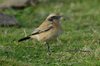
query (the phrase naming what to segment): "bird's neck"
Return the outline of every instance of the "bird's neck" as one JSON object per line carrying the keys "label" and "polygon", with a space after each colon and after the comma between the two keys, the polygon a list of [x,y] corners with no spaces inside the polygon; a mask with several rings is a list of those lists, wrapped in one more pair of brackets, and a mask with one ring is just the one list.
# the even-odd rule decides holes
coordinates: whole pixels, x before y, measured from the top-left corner
{"label": "bird's neck", "polygon": [[55,21],[54,20],[53,25],[55,25],[55,26],[60,28],[61,26],[61,25],[60,21]]}

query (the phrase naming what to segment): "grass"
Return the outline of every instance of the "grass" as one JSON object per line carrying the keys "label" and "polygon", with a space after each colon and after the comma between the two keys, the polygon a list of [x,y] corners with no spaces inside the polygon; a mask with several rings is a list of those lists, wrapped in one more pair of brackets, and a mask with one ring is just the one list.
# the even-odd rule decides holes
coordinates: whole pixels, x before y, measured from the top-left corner
{"label": "grass", "polygon": [[[100,1],[98,0],[50,0],[48,1],[44,1],[34,7],[31,6],[21,10],[7,9],[4,11],[2,12],[4,13],[12,15],[15,15],[16,18],[22,26],[21,28],[11,27],[8,28],[4,27],[0,27],[0,66],[81,66],[100,66],[100,3],[99,5]],[[38,42],[32,41],[31,40],[20,43],[17,42],[18,39],[26,35],[25,34],[24,32],[26,32],[27,35],[31,33],[34,28],[39,26],[49,13],[53,13],[51,12],[58,12],[62,13],[65,17],[64,16],[64,20],[62,20],[62,25],[64,32],[59,38],[59,41],[55,42],[52,42],[51,47],[52,52],[51,56],[48,56],[47,53],[46,46]]]}

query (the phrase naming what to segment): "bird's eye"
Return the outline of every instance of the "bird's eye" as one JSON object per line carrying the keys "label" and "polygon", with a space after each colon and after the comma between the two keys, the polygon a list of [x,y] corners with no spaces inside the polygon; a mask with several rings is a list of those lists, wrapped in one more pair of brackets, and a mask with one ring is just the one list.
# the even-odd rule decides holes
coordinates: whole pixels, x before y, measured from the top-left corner
{"label": "bird's eye", "polygon": [[53,16],[47,20],[52,21],[55,19],[57,19],[57,16]]}
{"label": "bird's eye", "polygon": [[53,21],[53,19],[51,18],[47,19],[50,21]]}
{"label": "bird's eye", "polygon": [[53,18],[52,17],[47,20],[52,21],[53,21]]}
{"label": "bird's eye", "polygon": [[53,16],[50,18],[54,19],[57,19],[57,16]]}

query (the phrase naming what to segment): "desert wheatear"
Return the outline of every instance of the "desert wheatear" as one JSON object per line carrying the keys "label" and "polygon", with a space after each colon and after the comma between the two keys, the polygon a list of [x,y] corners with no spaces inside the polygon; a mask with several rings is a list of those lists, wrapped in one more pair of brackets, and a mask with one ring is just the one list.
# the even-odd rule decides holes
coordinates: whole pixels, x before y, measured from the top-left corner
{"label": "desert wheatear", "polygon": [[29,39],[33,39],[34,40],[35,39],[39,41],[47,42],[48,49],[49,51],[49,45],[48,44],[50,40],[54,40],[55,39],[62,33],[62,29],[61,25],[60,20],[62,16],[58,14],[54,13],[52,14],[50,14],[41,25],[32,32],[33,33],[17,41],[19,42]]}

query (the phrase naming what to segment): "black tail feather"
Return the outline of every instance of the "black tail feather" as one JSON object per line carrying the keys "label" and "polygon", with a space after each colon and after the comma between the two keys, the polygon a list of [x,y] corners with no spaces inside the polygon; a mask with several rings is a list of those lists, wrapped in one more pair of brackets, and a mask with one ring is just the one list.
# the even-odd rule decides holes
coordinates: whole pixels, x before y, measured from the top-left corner
{"label": "black tail feather", "polygon": [[26,40],[31,38],[29,37],[25,37],[23,38],[18,40],[18,42],[19,42]]}

